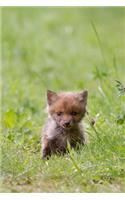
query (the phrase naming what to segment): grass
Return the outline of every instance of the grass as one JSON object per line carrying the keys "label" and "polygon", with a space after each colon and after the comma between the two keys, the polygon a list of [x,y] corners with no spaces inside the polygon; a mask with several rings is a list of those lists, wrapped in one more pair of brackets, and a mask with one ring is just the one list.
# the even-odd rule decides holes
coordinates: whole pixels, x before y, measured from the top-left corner
{"label": "grass", "polygon": [[[2,124],[1,145],[2,149],[1,160],[1,192],[125,192],[125,94],[124,90],[125,80],[125,42],[123,38],[125,29],[125,8],[82,7],[52,8],[47,7],[31,8],[14,8],[2,8]],[[45,94],[47,89],[51,89],[55,91],[79,91],[85,88],[89,90],[89,97],[88,106],[89,116],[86,116],[83,123],[89,138],[89,143],[83,147],[77,152],[70,149],[70,153],[64,156],[52,156],[50,160],[45,161],[41,159],[40,144],[41,131],[46,118],[45,110],[46,102]],[[97,120],[93,128],[90,122],[93,117]]]}

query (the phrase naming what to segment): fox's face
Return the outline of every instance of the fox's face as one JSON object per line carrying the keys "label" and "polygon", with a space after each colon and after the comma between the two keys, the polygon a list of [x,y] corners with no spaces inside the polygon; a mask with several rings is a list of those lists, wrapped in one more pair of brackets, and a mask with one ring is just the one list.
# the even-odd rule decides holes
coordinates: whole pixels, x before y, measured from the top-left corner
{"label": "fox's face", "polygon": [[78,93],[73,93],[69,92],[61,93],[58,94],[54,92],[48,90],[47,93],[47,100],[49,108],[49,112],[51,116],[57,124],[61,127],[65,129],[67,129],[71,128],[81,121],[81,120],[84,116],[85,115],[87,102],[88,93],[89,92],[85,91]]}

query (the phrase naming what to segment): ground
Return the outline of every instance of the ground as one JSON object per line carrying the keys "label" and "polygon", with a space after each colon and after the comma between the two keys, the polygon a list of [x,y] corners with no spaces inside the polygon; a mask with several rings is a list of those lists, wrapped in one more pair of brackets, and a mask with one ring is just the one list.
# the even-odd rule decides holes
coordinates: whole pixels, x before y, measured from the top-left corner
{"label": "ground", "polygon": [[[125,192],[125,92],[125,37],[125,8],[81,7],[56,7],[36,7],[32,8],[28,7],[20,8],[15,7],[13,8],[2,8],[2,124],[1,145],[2,149],[1,154],[1,192]],[[80,91],[87,88],[89,94],[88,107],[89,116],[86,116],[83,122],[89,140],[88,144],[84,146],[78,151],[70,149],[70,153],[64,156],[53,156],[47,161],[41,159],[41,146],[40,141],[42,129],[46,118],[46,89],[57,91]],[[96,121],[95,126],[91,126],[91,120],[94,117]]]}

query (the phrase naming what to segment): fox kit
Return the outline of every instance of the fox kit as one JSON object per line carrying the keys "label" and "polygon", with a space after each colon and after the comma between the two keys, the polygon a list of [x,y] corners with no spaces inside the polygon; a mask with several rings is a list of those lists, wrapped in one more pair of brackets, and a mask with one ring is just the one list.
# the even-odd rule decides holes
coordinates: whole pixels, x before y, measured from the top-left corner
{"label": "fox kit", "polygon": [[86,112],[86,108],[87,102],[88,93],[86,90],[78,93],[71,92],[57,93],[48,90],[47,93],[48,114],[48,119],[46,124],[44,128],[42,140],[42,157],[44,158],[50,156],[51,154],[58,153],[66,153],[67,147],[67,143],[69,143],[71,147],[75,147],[74,148],[78,146],[78,144],[85,144],[85,140],[86,140],[84,131],[81,122]]}

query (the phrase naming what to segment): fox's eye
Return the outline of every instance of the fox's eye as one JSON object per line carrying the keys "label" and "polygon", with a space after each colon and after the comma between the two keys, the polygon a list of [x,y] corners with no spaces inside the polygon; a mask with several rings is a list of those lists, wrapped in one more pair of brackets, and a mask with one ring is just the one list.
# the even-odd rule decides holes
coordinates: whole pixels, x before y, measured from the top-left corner
{"label": "fox's eye", "polygon": [[71,112],[71,115],[75,116],[79,113],[76,112]]}
{"label": "fox's eye", "polygon": [[60,116],[64,113],[62,112],[57,112],[57,115]]}

